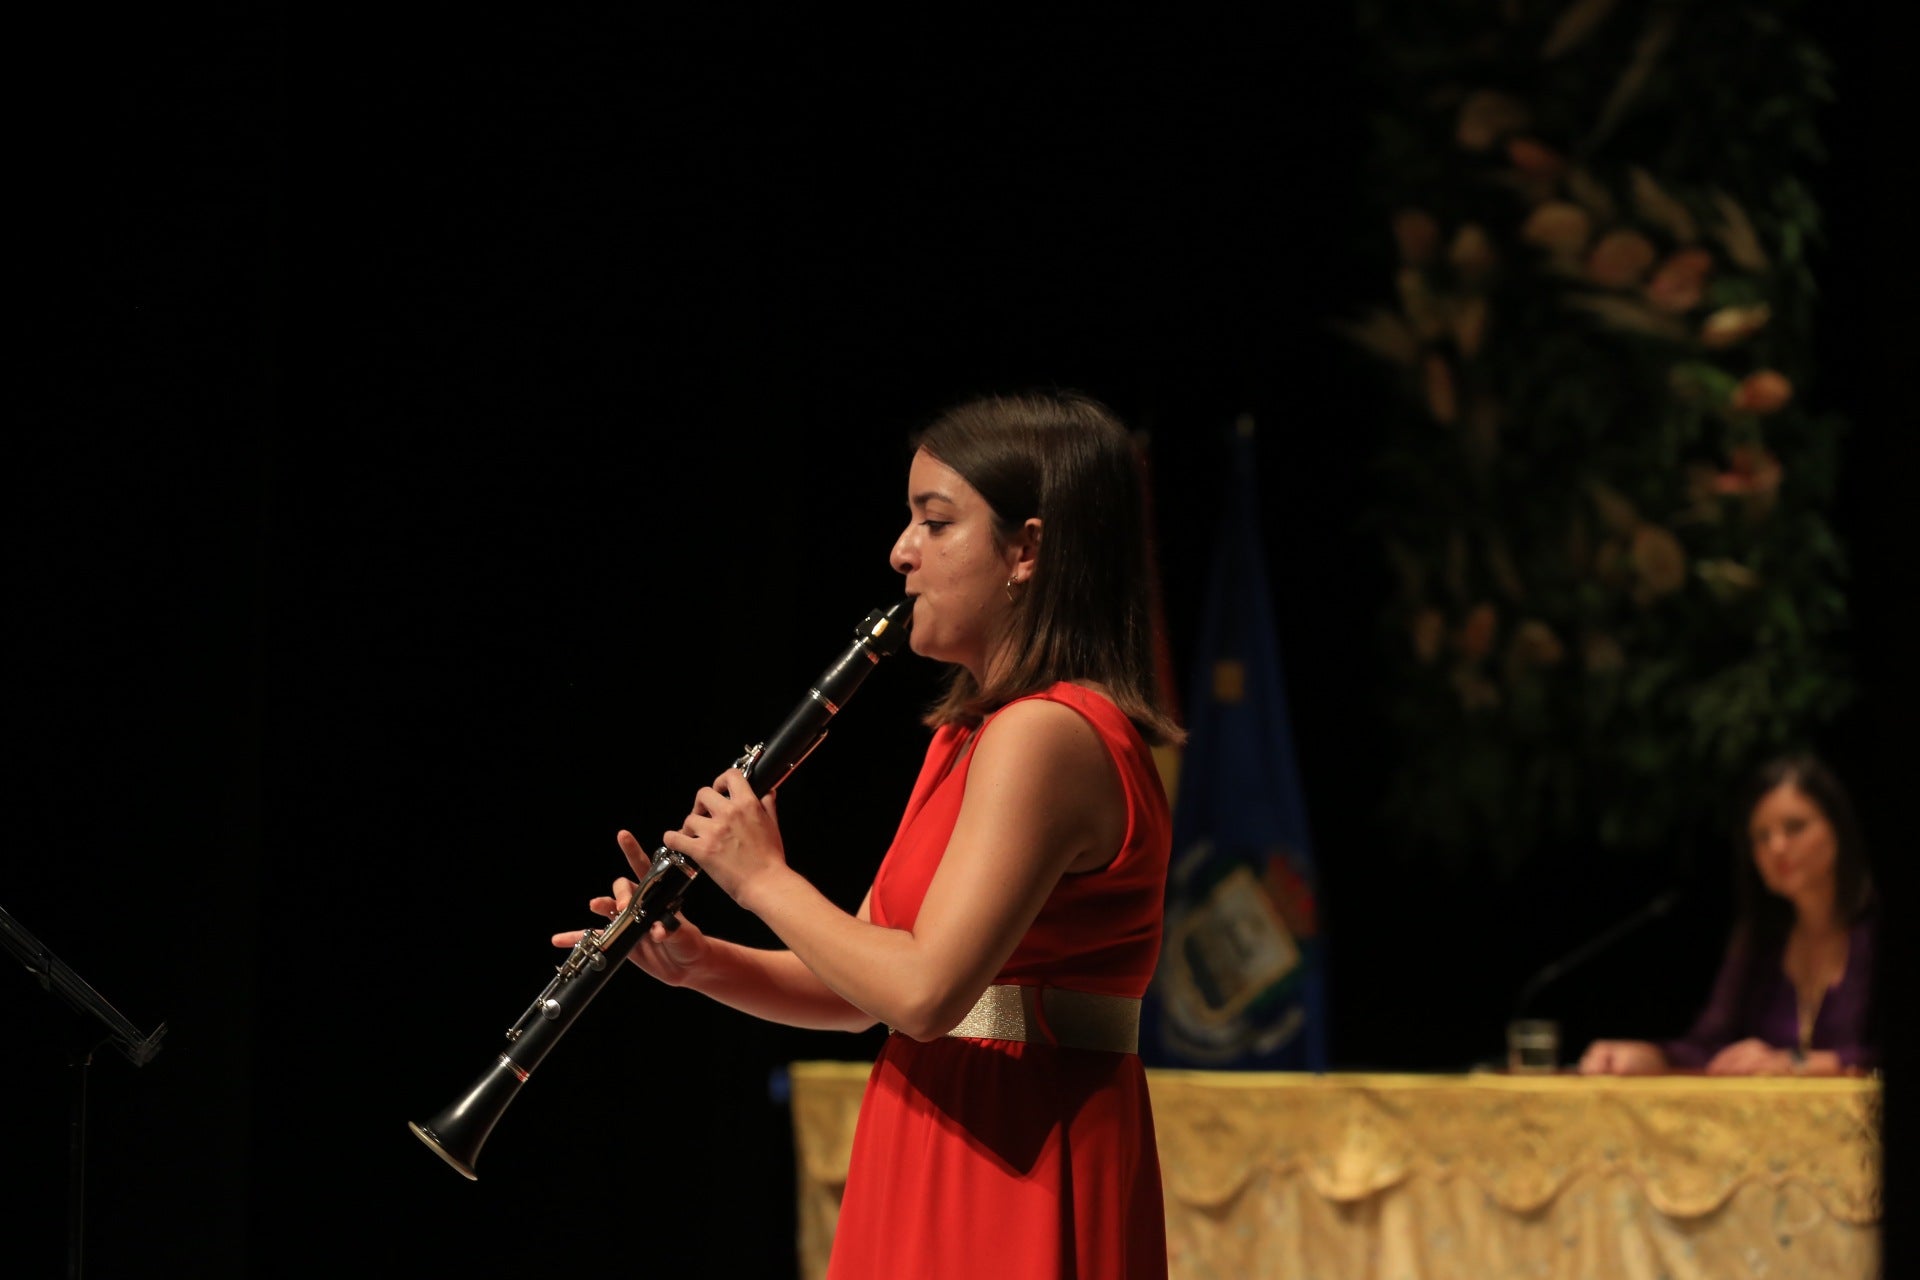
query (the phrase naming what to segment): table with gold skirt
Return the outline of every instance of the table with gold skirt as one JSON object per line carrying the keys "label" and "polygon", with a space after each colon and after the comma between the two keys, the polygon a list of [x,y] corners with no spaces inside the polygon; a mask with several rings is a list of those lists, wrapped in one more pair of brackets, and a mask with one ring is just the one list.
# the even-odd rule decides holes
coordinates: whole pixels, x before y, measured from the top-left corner
{"label": "table with gold skirt", "polygon": [[[1881,1083],[1867,1079],[1341,1074],[1148,1071],[1164,1183],[1171,1276],[1176,1280],[1337,1279],[1344,1280],[1718,1280],[1725,1277],[1867,1279],[1879,1273]],[[868,1063],[802,1062],[791,1066],[801,1276],[824,1276]]]}

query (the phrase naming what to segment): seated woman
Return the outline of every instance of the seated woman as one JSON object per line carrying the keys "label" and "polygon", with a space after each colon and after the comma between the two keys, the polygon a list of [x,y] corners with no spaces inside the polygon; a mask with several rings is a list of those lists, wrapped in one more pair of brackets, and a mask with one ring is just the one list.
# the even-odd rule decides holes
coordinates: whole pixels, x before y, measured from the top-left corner
{"label": "seated woman", "polygon": [[1589,1047],[1578,1065],[1583,1073],[1628,1075],[1699,1069],[1718,1075],[1852,1075],[1877,1067],[1877,1029],[1870,1024],[1876,897],[1851,803],[1833,772],[1810,756],[1777,759],[1758,772],[1736,841],[1737,921],[1709,1002],[1685,1037],[1662,1044],[1604,1039]]}

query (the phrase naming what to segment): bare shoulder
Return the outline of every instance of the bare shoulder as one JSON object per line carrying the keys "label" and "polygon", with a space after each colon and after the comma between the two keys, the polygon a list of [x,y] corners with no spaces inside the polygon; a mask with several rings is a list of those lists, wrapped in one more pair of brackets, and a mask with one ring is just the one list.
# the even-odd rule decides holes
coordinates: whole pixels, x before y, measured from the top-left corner
{"label": "bare shoulder", "polygon": [[1060,870],[1075,873],[1092,871],[1109,863],[1121,846],[1127,823],[1127,804],[1116,764],[1096,728],[1073,707],[1045,699],[1031,699],[1007,705],[993,718],[979,738],[967,788],[968,801],[978,798],[995,814],[1017,824],[1022,833],[1061,856]]}
{"label": "bare shoulder", "polygon": [[979,738],[977,751],[983,755],[990,751],[1018,757],[1037,752],[1087,752],[1097,759],[1105,757],[1105,749],[1098,734],[1083,714],[1064,703],[1038,698],[1030,698],[1009,704],[997,712],[986,725]]}
{"label": "bare shoulder", "polygon": [[1103,790],[1115,771],[1107,746],[1092,724],[1078,711],[1068,705],[1044,699],[1029,699],[1009,704],[992,717],[978,738],[971,769],[974,777],[1050,789],[1065,787]]}

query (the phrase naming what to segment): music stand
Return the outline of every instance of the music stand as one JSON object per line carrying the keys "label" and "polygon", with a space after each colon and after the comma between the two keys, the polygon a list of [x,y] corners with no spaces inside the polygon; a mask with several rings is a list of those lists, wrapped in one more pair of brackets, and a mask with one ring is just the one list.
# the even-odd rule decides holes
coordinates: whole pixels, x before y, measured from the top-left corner
{"label": "music stand", "polygon": [[143,1065],[156,1055],[167,1026],[162,1022],[151,1034],[143,1036],[136,1026],[121,1014],[90,985],[14,919],[4,908],[0,908],[0,943],[17,956],[45,990],[58,995],[80,1012],[91,1014],[107,1029],[107,1036],[69,1058],[76,1072],[69,1131],[69,1197],[68,1280],[81,1280],[84,1248],[84,1188],[87,1073],[95,1050],[110,1041],[135,1066]]}

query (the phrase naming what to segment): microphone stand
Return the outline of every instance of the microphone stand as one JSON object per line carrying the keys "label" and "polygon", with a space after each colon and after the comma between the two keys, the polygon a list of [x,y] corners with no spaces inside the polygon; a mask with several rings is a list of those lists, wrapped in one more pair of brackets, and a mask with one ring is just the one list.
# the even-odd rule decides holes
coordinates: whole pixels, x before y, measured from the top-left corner
{"label": "microphone stand", "polygon": [[1623,937],[1671,910],[1683,896],[1680,889],[1667,890],[1627,917],[1536,973],[1521,989],[1514,1002],[1512,1018],[1517,1020],[1525,1013],[1527,1005],[1543,989],[1569,971],[1584,963],[1594,955],[1612,946]]}
{"label": "microphone stand", "polygon": [[4,909],[0,907],[0,942],[34,974],[42,988],[63,998],[77,1010],[92,1015],[107,1028],[108,1036],[69,1056],[74,1075],[68,1134],[69,1163],[68,1280],[81,1280],[84,1251],[84,1197],[87,1081],[93,1055],[101,1046],[110,1042],[137,1067],[155,1057],[166,1029],[164,1022],[146,1036]]}

